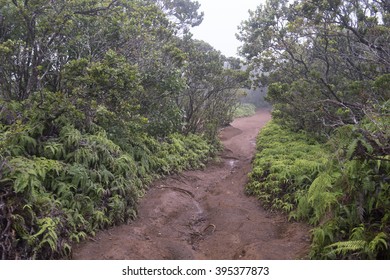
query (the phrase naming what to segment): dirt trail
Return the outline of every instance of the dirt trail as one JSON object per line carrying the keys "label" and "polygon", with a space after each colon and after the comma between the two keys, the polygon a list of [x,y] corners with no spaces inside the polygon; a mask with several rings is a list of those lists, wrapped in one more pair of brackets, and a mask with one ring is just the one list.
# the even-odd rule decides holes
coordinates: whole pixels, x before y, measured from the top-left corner
{"label": "dirt trail", "polygon": [[221,155],[221,162],[209,164],[205,170],[187,171],[156,182],[139,204],[139,218],[134,222],[101,232],[92,240],[76,246],[73,253],[73,259],[268,259],[296,259],[304,257],[309,248],[308,233],[310,229],[301,223],[288,223],[285,216],[263,210],[256,199],[245,194],[244,187],[251,168],[251,162],[255,149],[255,139],[258,132],[270,118],[269,111],[260,111],[254,116],[235,120],[231,125],[222,130],[220,136],[225,148]]}

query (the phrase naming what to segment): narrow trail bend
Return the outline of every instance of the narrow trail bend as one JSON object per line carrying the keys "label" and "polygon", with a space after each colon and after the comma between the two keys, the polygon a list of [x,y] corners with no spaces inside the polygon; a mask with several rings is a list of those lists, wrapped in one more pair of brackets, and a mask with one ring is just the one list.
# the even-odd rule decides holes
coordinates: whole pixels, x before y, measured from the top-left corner
{"label": "narrow trail bend", "polygon": [[139,218],[130,224],[117,227],[98,233],[93,240],[81,243],[75,247],[73,254],[74,259],[207,259],[298,259],[304,257],[309,247],[309,228],[303,224],[287,222],[286,216],[265,211],[256,199],[246,195],[244,189],[251,166],[251,161],[255,152],[255,140],[259,131],[270,118],[270,112],[263,110],[257,112],[255,116],[235,120],[232,124],[222,130],[220,136],[226,149],[220,154],[221,161],[217,163],[210,163],[204,170],[188,171],[155,182],[139,205]]}

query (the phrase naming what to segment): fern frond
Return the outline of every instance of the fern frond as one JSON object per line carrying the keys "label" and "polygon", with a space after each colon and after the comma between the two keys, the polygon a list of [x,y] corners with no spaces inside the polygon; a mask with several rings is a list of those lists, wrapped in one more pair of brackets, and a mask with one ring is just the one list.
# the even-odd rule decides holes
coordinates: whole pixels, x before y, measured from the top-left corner
{"label": "fern frond", "polygon": [[368,246],[371,252],[377,252],[382,248],[386,250],[388,250],[388,238],[386,234],[387,233],[381,232],[377,234],[373,240],[372,239],[368,245]]}
{"label": "fern frond", "polygon": [[333,254],[338,255],[340,254],[345,255],[352,252],[363,251],[365,251],[367,246],[367,242],[364,240],[351,240],[347,241],[337,242],[325,247],[325,250],[329,250],[328,254]]}

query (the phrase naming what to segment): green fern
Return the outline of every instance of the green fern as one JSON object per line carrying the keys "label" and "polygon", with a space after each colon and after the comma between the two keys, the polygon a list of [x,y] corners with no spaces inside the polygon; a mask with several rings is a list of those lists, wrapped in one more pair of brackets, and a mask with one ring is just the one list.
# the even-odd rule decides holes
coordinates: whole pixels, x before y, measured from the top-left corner
{"label": "green fern", "polygon": [[[269,122],[261,131],[257,139],[257,148],[258,152],[253,163],[253,169],[249,176],[249,182],[247,186],[247,191],[255,195],[265,203],[265,206],[275,209],[279,209],[288,212],[295,210],[302,195],[301,190],[307,190],[318,174],[325,169],[329,155],[319,144],[312,140],[306,135],[302,133],[294,133],[283,128],[273,122]],[[292,214],[290,217],[298,217],[299,215]]]}
{"label": "green fern", "polygon": [[338,242],[333,244],[326,247],[324,249],[328,251],[327,255],[330,257],[340,255],[345,255],[360,251],[365,251],[367,246],[367,242],[363,240],[350,240],[348,241]]}
{"label": "green fern", "polygon": [[314,216],[310,219],[311,223],[316,224],[322,219],[326,212],[332,210],[332,206],[338,204],[338,199],[341,194],[333,189],[334,178],[327,173],[322,173],[315,179],[308,190],[308,202],[312,208]]}
{"label": "green fern", "polygon": [[386,250],[386,252],[389,248],[388,242],[389,242],[387,234],[383,232],[380,232],[370,241],[368,245],[369,251],[375,254],[381,250]]}
{"label": "green fern", "polygon": [[33,259],[37,257],[41,250],[48,250],[44,247],[48,246],[51,252],[53,253],[57,252],[58,236],[56,230],[58,224],[58,220],[49,217],[45,217],[37,220],[36,222],[39,229],[36,233],[28,237],[28,241],[29,245],[34,247],[33,254]]}
{"label": "green fern", "polygon": [[[12,197],[7,202],[6,219],[12,219],[12,227],[4,244],[9,248],[7,258],[13,258],[17,255],[23,258],[67,258],[71,252],[71,242],[78,242],[95,233],[99,229],[128,221],[137,217],[137,200],[145,194],[145,185],[162,173],[175,172],[182,169],[202,166],[202,162],[208,159],[213,149],[202,137],[195,135],[184,136],[177,134],[170,135],[166,141],[160,142],[146,134],[137,132],[133,134],[125,127],[123,135],[127,135],[127,139],[119,139],[113,134],[95,124],[83,129],[62,117],[48,124],[30,125],[16,124],[12,126],[0,127],[0,167],[2,167],[0,178],[1,186],[0,195],[12,193]],[[46,135],[50,131],[56,135]],[[39,123],[43,120],[38,116]]]}
{"label": "green fern", "polygon": [[65,152],[64,145],[55,141],[49,141],[51,142],[46,142],[43,147],[44,150],[43,153],[44,156],[49,159],[54,159],[59,160],[64,158],[65,156]]}
{"label": "green fern", "polygon": [[68,125],[63,127],[60,133],[60,138],[61,142],[65,145],[66,150],[70,151],[75,149],[78,148],[82,139],[82,136],[80,131],[76,129],[72,126]]}

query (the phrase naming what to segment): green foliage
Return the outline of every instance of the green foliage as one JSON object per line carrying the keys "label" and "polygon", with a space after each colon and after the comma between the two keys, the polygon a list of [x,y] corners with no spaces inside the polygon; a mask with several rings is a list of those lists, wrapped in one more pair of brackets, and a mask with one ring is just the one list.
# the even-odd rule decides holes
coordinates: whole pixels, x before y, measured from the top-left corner
{"label": "green foliage", "polygon": [[[159,174],[165,174],[191,168],[199,168],[212,155],[213,151],[208,143],[199,136],[195,135],[184,136],[179,134],[172,134],[161,144],[149,136],[144,135],[144,141],[127,147],[128,153],[108,138],[104,130],[96,128],[96,133],[84,133],[71,125],[57,126],[58,134],[56,138],[39,137],[39,141],[32,141],[30,126],[34,124],[29,122],[17,129],[17,124],[3,127],[0,135],[2,152],[1,200],[1,229],[4,234],[1,240],[3,259],[18,258],[37,258],[42,259],[66,257],[71,253],[71,242],[78,242],[100,229],[125,222],[137,216],[136,206],[138,199],[144,195],[146,183]],[[18,147],[16,155],[6,148],[10,147]],[[33,147],[33,153],[28,152]]]}
{"label": "green foliage", "polygon": [[338,257],[343,257],[348,256],[349,258],[370,259],[376,259],[378,252],[383,251],[387,251],[388,249],[387,235],[383,232],[378,233],[373,239],[369,241],[365,240],[364,226],[361,226],[353,229],[351,235],[350,240],[346,241],[337,242],[327,246],[324,249],[324,254],[327,258],[334,259]]}
{"label": "green foliage", "polygon": [[251,116],[255,114],[256,107],[255,106],[255,105],[248,103],[243,103],[245,104],[240,104],[236,109],[233,115],[236,118]]}
{"label": "green foliage", "polygon": [[161,150],[157,153],[158,163],[157,165],[160,171],[164,173],[169,173],[174,172],[178,170],[193,168],[200,168],[204,167],[203,161],[204,162],[215,152],[205,140],[195,134],[191,134],[187,136],[185,136],[178,134],[174,134],[169,137],[166,142],[162,144]]}
{"label": "green foliage", "polygon": [[264,128],[259,135],[257,145],[258,150],[248,186],[248,192],[255,195],[268,207],[272,209],[278,209],[289,213],[290,218],[306,221],[315,226],[312,232],[312,248],[309,257],[317,259],[386,259],[390,258],[388,249],[390,242],[389,236],[390,232],[389,223],[390,211],[389,196],[390,185],[387,177],[390,172],[389,156],[374,156],[375,150],[372,146],[381,144],[379,137],[374,143],[365,139],[365,131],[388,125],[388,119],[377,119],[377,124],[374,128],[369,123],[359,128],[352,126],[347,126],[340,128],[326,145],[317,143],[314,139],[305,134],[293,132],[277,124],[273,121]]}
{"label": "green foliage", "polygon": [[297,130],[304,129],[322,136],[328,136],[331,131],[340,126],[358,123],[371,114],[382,115],[377,105],[389,100],[388,82],[390,24],[383,18],[388,18],[388,4],[384,1],[335,1],[331,2],[303,0],[294,1],[280,0],[267,0],[251,13],[249,19],[242,23],[238,37],[243,43],[241,54],[247,58],[249,66],[253,70],[255,85],[269,86],[267,100],[275,107],[273,117]]}
{"label": "green foliage", "polygon": [[300,198],[303,190],[308,190],[314,179],[325,169],[328,158],[327,152],[315,141],[308,136],[302,133],[298,134],[292,132],[280,126],[272,121],[263,128],[257,139],[257,154],[253,163],[253,170],[249,175],[250,179],[247,188],[248,192],[257,196],[263,202],[266,207],[282,210],[289,212],[297,207],[297,202]]}
{"label": "green foliage", "polygon": [[[178,100],[179,107],[183,108],[184,116],[184,133],[202,133],[213,142],[218,132],[219,127],[225,125],[231,121],[234,109],[237,104],[238,98],[238,92],[245,84],[248,77],[248,73],[241,70],[239,60],[232,58],[228,59],[224,57],[210,45],[204,42],[185,37],[181,47],[187,54],[189,62],[185,66],[183,70],[184,76],[187,82],[187,87],[183,88],[183,93]],[[229,64],[229,68],[224,66]]]}

